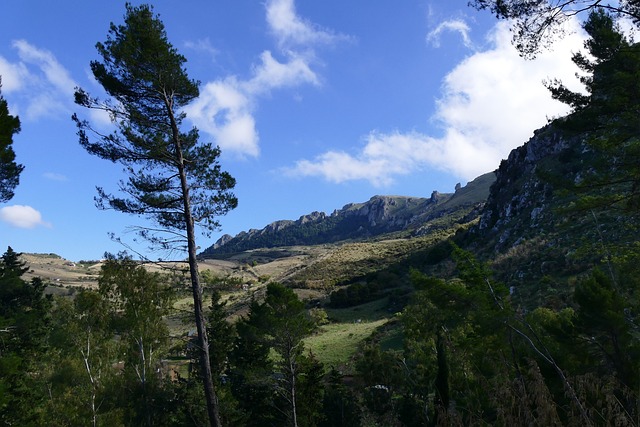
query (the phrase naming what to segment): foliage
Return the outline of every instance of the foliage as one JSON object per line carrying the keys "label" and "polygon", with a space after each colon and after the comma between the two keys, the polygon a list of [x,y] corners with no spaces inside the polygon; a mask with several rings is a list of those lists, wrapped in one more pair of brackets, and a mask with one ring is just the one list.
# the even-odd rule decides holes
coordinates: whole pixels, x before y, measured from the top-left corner
{"label": "foliage", "polygon": [[[0,203],[6,202],[12,199],[14,195],[14,189],[19,183],[19,178],[20,174],[25,166],[15,163],[15,153],[12,147],[13,141],[13,136],[20,131],[20,121],[18,117],[10,114],[7,103],[0,91]],[[1,75],[0,78],[0,90],[2,86],[1,83]]]}
{"label": "foliage", "polygon": [[130,393],[126,398],[129,403],[125,408],[136,408],[130,413],[124,415],[139,425],[155,425],[154,415],[162,410],[158,397],[162,394],[162,378],[156,374],[160,371],[161,357],[168,348],[169,331],[163,319],[172,307],[173,292],[165,277],[159,273],[152,273],[136,262],[121,255],[118,259],[110,256],[102,267],[99,283],[100,292],[110,305],[112,327],[121,340],[122,350],[124,356],[123,385]]}
{"label": "foliage", "polygon": [[110,311],[108,303],[98,292],[90,290],[81,290],[73,300],[60,298],[56,300],[56,304],[52,314],[53,323],[50,341],[52,349],[51,357],[59,368],[50,373],[51,395],[50,423],[67,421],[74,424],[99,425],[106,418],[105,411],[99,410],[114,374],[112,365],[117,356],[117,349],[110,323]]}
{"label": "foliage", "polygon": [[581,172],[580,178],[574,183],[566,183],[567,188],[582,195],[575,204],[579,209],[610,208],[636,211],[640,203],[640,172],[638,168],[640,157],[640,129],[638,125],[638,98],[640,94],[637,83],[640,73],[640,45],[629,43],[614,22],[612,17],[599,10],[590,14],[583,27],[591,37],[584,43],[589,54],[575,53],[572,59],[584,74],[581,78],[587,90],[587,95],[570,91],[558,79],[548,84],[553,97],[570,105],[574,113],[558,123],[568,134],[581,134],[587,141],[587,148],[594,152],[591,170]]}
{"label": "foliage", "polygon": [[551,45],[555,39],[564,35],[562,24],[569,18],[587,12],[605,9],[623,18],[629,18],[637,25],[640,21],[640,6],[636,0],[626,0],[610,3],[603,3],[598,0],[568,0],[564,1],[548,0],[473,0],[468,3],[479,10],[488,10],[500,19],[510,20],[514,22],[513,36],[514,44],[521,54],[526,57],[533,57],[542,49]]}

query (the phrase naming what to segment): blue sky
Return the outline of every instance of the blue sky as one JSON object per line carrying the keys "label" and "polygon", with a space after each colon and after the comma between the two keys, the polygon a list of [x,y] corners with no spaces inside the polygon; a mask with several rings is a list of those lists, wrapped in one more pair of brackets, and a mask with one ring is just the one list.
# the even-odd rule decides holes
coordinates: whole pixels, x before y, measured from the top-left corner
{"label": "blue sky", "polygon": [[[221,165],[237,179],[238,208],[220,219],[223,229],[197,243],[205,249],[223,234],[234,234],[281,219],[294,219],[313,211],[331,212],[350,202],[362,202],[377,194],[429,197],[432,191],[452,192],[455,185],[495,169],[513,148],[523,144],[551,117],[566,113],[565,106],[551,100],[541,81],[548,78],[563,78],[571,87],[575,71],[569,55],[581,47],[582,37],[575,23],[568,22],[575,31],[534,61],[523,61],[511,45],[508,24],[467,7],[467,1],[421,0],[391,1],[229,0],[152,1],[165,25],[169,40],[187,59],[188,74],[201,82],[200,97],[186,109],[187,125],[199,127],[202,137],[222,147]],[[91,156],[80,147],[70,116],[75,112],[89,114],[73,104],[73,90],[77,85],[96,95],[102,93],[89,73],[89,62],[96,59],[95,42],[105,41],[110,22],[122,23],[125,2],[4,0],[0,38],[0,71],[3,93],[12,113],[19,115],[23,130],[13,138],[17,158],[25,167],[14,199],[0,206],[0,245],[22,252],[56,253],[70,260],[100,259],[105,251],[116,252],[125,248],[109,239],[110,231],[131,243],[130,226],[145,225],[142,218],[97,209],[93,203],[96,185],[112,191],[123,176],[120,167]],[[147,251],[145,245],[132,243],[135,249],[152,258],[167,256]]]}

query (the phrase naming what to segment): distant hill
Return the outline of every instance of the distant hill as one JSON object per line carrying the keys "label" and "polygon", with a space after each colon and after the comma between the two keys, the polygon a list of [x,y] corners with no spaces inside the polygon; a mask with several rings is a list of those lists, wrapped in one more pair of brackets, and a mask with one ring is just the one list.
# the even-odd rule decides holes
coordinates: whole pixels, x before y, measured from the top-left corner
{"label": "distant hill", "polygon": [[328,215],[323,212],[314,212],[302,216],[297,220],[281,220],[272,223],[260,230],[254,229],[240,233],[234,237],[227,235],[223,236],[213,245],[202,252],[199,257],[208,258],[255,249],[302,245],[312,245],[332,243],[349,240],[354,241],[369,239],[391,233],[402,233],[407,236],[418,236],[440,228],[448,227],[457,221],[468,220],[468,215],[478,215],[480,209],[488,197],[491,184],[495,181],[495,174],[491,172],[478,177],[463,187],[458,185],[453,193],[441,193],[434,191],[430,198],[399,196],[375,196],[365,203],[350,203]]}

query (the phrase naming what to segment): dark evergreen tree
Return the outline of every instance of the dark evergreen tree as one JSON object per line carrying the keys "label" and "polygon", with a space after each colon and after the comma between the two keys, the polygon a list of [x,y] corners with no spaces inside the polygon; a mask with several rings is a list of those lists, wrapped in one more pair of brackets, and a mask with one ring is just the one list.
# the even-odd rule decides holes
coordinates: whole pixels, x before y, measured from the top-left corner
{"label": "dark evergreen tree", "polygon": [[211,297],[211,303],[209,311],[207,315],[208,321],[208,334],[210,338],[210,349],[209,354],[212,373],[214,377],[214,382],[220,384],[221,376],[226,373],[228,357],[233,347],[235,339],[235,331],[233,325],[227,320],[226,303],[221,301],[221,295],[219,291],[213,290]]}
{"label": "dark evergreen tree", "polygon": [[81,89],[76,90],[75,99],[80,106],[107,111],[117,129],[107,136],[94,131],[89,123],[74,115],[81,145],[90,153],[124,166],[128,178],[119,184],[121,195],[113,195],[98,187],[97,207],[114,209],[126,213],[145,216],[156,224],[157,228],[140,228],[138,232],[157,248],[187,250],[194,305],[195,319],[199,340],[201,370],[210,421],[215,426],[220,424],[218,406],[209,364],[209,346],[203,309],[202,292],[196,259],[196,225],[202,226],[205,233],[219,227],[217,216],[224,214],[237,205],[237,198],[230,192],[236,181],[227,173],[222,171],[218,162],[220,150],[209,143],[201,142],[196,128],[185,132],[181,130],[182,122],[186,115],[180,110],[199,95],[198,82],[190,80],[183,66],[186,60],[168,41],[163,24],[148,5],[134,6],[127,4],[124,25],[111,24],[106,42],[95,45],[103,60],[90,62],[92,73],[112,99],[103,102]]}
{"label": "dark evergreen tree", "polygon": [[609,277],[599,270],[595,270],[591,276],[579,282],[575,290],[575,300],[578,305],[576,324],[576,330],[588,344],[587,349],[591,355],[597,356],[593,360],[596,364],[599,375],[603,376],[613,373],[620,382],[632,390],[637,390],[640,383],[640,342],[636,334],[638,327],[635,323],[635,318],[638,306],[631,298],[624,296]]}
{"label": "dark evergreen tree", "polygon": [[583,209],[603,208],[608,209],[622,209],[636,213],[640,207],[640,118],[639,111],[640,88],[637,83],[640,78],[640,45],[630,43],[623,35],[611,16],[599,9],[590,14],[584,26],[590,37],[585,43],[587,53],[574,53],[573,60],[583,73],[581,79],[587,91],[587,95],[570,91],[557,79],[548,85],[553,97],[569,105],[574,112],[567,117],[556,121],[558,127],[569,134],[580,135],[586,140],[587,148],[593,152],[585,154],[585,159],[591,159],[584,171],[576,182],[565,183],[565,187],[580,194],[576,207]]}
{"label": "dark evergreen tree", "polygon": [[240,408],[246,415],[246,426],[281,425],[284,421],[282,414],[277,409],[277,398],[275,390],[274,366],[270,356],[270,346],[266,338],[266,325],[268,325],[268,307],[253,300],[250,306],[248,315],[236,321],[237,336],[234,348],[230,355],[231,368],[230,376],[232,391],[239,403]]}
{"label": "dark evergreen tree", "polygon": [[30,281],[23,280],[22,276],[28,269],[19,254],[9,247],[0,260],[0,422],[7,425],[34,425],[38,423],[45,396],[41,372],[41,365],[46,358],[48,328],[51,308],[51,299],[43,293],[46,286],[41,279],[35,278]]}
{"label": "dark evergreen tree", "polygon": [[[13,136],[20,131],[20,122],[18,117],[9,114],[8,105],[0,91],[0,203],[6,202],[13,198],[15,188],[19,183],[19,178],[20,174],[25,167],[15,162],[15,153],[12,146],[13,142]],[[0,89],[2,88],[0,76]]]}
{"label": "dark evergreen tree", "polygon": [[361,410],[356,396],[353,390],[344,384],[341,373],[334,368],[328,373],[323,400],[323,417],[319,424],[322,427],[359,427],[361,424]]}
{"label": "dark evergreen tree", "polygon": [[249,425],[313,425],[320,417],[322,365],[312,356],[304,354],[303,338],[310,334],[314,326],[307,314],[303,303],[292,290],[279,283],[269,283],[264,303],[252,302],[249,315],[236,323],[238,337],[231,359],[233,388],[240,404],[248,414],[247,421]]}
{"label": "dark evergreen tree", "polygon": [[266,330],[270,347],[278,353],[280,359],[276,364],[276,369],[283,378],[279,383],[278,391],[286,402],[285,412],[292,426],[298,427],[299,423],[298,418],[300,414],[299,402],[300,386],[300,378],[303,373],[304,345],[302,339],[310,334],[313,328],[313,323],[306,315],[303,303],[291,289],[277,283],[270,283],[267,287],[267,291],[264,304],[268,309],[268,322]]}

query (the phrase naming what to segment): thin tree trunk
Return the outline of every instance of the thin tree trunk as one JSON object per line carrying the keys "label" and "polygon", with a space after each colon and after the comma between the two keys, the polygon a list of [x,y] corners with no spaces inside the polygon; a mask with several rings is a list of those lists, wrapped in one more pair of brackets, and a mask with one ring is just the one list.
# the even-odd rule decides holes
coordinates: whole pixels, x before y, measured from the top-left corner
{"label": "thin tree trunk", "polygon": [[90,345],[90,332],[87,336],[87,347],[86,354],[81,347],[80,352],[83,358],[84,363],[87,374],[88,374],[91,386],[91,400],[92,426],[95,427],[97,426],[97,411],[95,402],[96,400],[96,382],[92,373],[89,361],[90,353],[91,350]]}
{"label": "thin tree trunk", "polygon": [[206,328],[206,324],[203,311],[202,288],[199,278],[197,261],[194,223],[191,211],[186,178],[183,164],[180,167],[180,177],[183,192],[188,248],[188,259],[194,304],[194,310],[196,326],[199,339],[201,372],[205,394],[210,424],[214,427],[220,427],[221,423],[219,414],[218,401],[214,387],[209,359],[209,343]]}
{"label": "thin tree trunk", "polygon": [[296,378],[296,371],[295,362],[290,352],[289,357],[289,366],[291,378],[291,391],[292,416],[293,426],[298,427],[297,413]]}
{"label": "thin tree trunk", "polygon": [[221,427],[218,400],[213,383],[209,353],[209,343],[206,328],[206,323],[203,311],[202,288],[199,279],[196,248],[194,221],[191,208],[188,183],[186,173],[182,148],[179,136],[179,132],[173,110],[172,98],[165,93],[165,100],[172,127],[173,139],[176,151],[178,172],[181,185],[186,232],[188,255],[188,260],[194,305],[195,321],[199,340],[201,373],[202,377],[209,420],[211,427]]}

